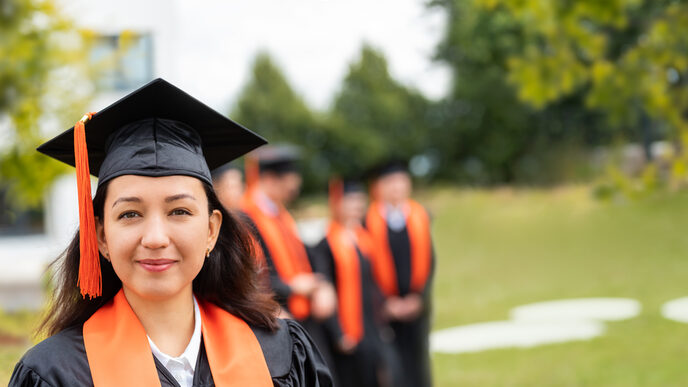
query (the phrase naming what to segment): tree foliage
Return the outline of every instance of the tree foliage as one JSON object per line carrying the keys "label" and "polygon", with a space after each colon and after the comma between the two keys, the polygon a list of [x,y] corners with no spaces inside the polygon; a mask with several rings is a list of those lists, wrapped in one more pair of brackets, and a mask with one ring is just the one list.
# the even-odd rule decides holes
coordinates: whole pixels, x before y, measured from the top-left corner
{"label": "tree foliage", "polygon": [[269,55],[265,53],[260,53],[255,58],[252,69],[252,77],[241,92],[236,105],[229,116],[263,136],[271,143],[290,143],[295,144],[303,148],[306,178],[306,189],[310,189],[315,180],[320,180],[328,174],[327,166],[322,163],[319,157],[320,150],[325,141],[325,136],[318,124],[316,118],[301,96],[297,94],[289,84],[285,76]]}
{"label": "tree foliage", "polygon": [[291,87],[285,77],[266,53],[259,54],[254,61],[252,77],[242,91],[231,117],[264,136],[271,142],[290,142],[303,147],[306,166],[306,189],[322,188],[330,174],[349,175],[359,175],[384,157],[408,157],[423,150],[428,145],[428,135],[424,119],[429,102],[418,92],[407,88],[395,81],[389,73],[387,62],[382,53],[369,46],[363,46],[359,57],[351,65],[335,98],[331,109],[325,112],[313,112]]}
{"label": "tree foliage", "polygon": [[581,102],[582,97],[575,93],[545,107],[536,107],[523,102],[516,87],[510,80],[509,61],[528,43],[528,37],[520,23],[503,7],[487,8],[472,0],[437,0],[431,6],[443,8],[447,16],[447,29],[436,51],[436,59],[450,66],[453,76],[453,80],[449,95],[435,107],[432,124],[437,127],[437,147],[441,151],[444,176],[452,176],[469,182],[492,183],[523,181],[544,182],[558,174],[552,171],[552,161],[564,148],[582,143],[593,143],[601,141],[605,135],[596,113],[585,108]]}
{"label": "tree foliage", "polygon": [[337,171],[347,174],[354,174],[358,171],[364,170],[386,158],[407,158],[427,150],[431,137],[426,119],[429,107],[429,103],[422,94],[401,84],[390,75],[387,61],[382,53],[371,46],[363,45],[358,59],[352,63],[340,89],[336,95],[329,115],[332,123],[330,154],[330,159]]}
{"label": "tree foliage", "polygon": [[688,3],[680,1],[642,0],[622,0],[604,1],[586,0],[553,2],[501,0],[478,0],[479,5],[490,10],[505,9],[521,27],[527,39],[524,46],[517,52],[511,54],[508,61],[509,79],[517,86],[520,99],[536,107],[541,107],[577,92],[584,92],[586,107],[603,110],[614,124],[637,125],[643,114],[649,114],[652,118],[666,123],[676,130],[688,130],[688,122],[684,114],[688,106],[688,91],[685,86],[685,79],[688,72]]}
{"label": "tree foliage", "polygon": [[35,149],[50,133],[45,133],[45,127],[51,125],[59,127],[66,124],[64,117],[78,115],[89,95],[78,83],[83,80],[83,64],[77,60],[83,57],[82,47],[78,44],[66,46],[67,41],[74,42],[75,31],[71,23],[60,15],[53,1],[26,0],[2,1],[0,13],[0,57],[4,58],[0,63],[0,129],[4,138],[0,151],[0,180],[12,204],[18,208],[34,207],[40,203],[46,188],[57,174],[64,170],[60,165],[37,153]]}
{"label": "tree foliage", "polygon": [[477,170],[487,181],[509,181],[522,179],[524,171],[541,176],[553,152],[572,144],[576,146],[607,144],[616,138],[648,141],[685,130],[686,93],[685,80],[688,51],[686,36],[688,9],[683,1],[618,0],[604,1],[588,0],[570,1],[508,0],[434,0],[430,5],[443,9],[447,16],[447,30],[436,52],[437,59],[449,65],[454,75],[452,90],[440,112],[447,135],[454,133],[454,142],[443,153],[459,164],[459,174]]}

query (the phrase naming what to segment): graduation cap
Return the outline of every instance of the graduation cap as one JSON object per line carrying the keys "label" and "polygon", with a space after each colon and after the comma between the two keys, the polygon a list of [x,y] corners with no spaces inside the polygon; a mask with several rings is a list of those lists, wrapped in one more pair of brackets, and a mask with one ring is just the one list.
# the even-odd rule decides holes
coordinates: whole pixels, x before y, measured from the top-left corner
{"label": "graduation cap", "polygon": [[340,203],[343,197],[348,194],[359,193],[365,193],[366,191],[364,184],[358,179],[354,177],[338,178],[340,177],[333,177],[329,179],[328,188],[328,200],[331,214],[335,216],[337,207]]}
{"label": "graduation cap", "polygon": [[408,163],[401,159],[395,158],[391,158],[377,164],[367,171],[366,175],[366,179],[369,184],[369,192],[370,196],[373,200],[377,200],[379,196],[379,189],[378,184],[380,179],[391,174],[401,172],[408,173]]}
{"label": "graduation cap", "polygon": [[214,169],[210,171],[211,177],[214,182],[216,182],[223,177],[225,173],[230,171],[235,170],[243,174],[243,170],[240,165],[236,162],[232,161]]}
{"label": "graduation cap", "polygon": [[391,159],[385,161],[378,164],[369,171],[368,175],[370,179],[379,179],[387,175],[400,172],[404,172],[408,173],[408,164],[406,161],[399,159]]}
{"label": "graduation cap", "polygon": [[163,176],[184,175],[195,177],[208,184],[212,184],[210,171],[266,143],[264,139],[214,110],[163,79],[156,79],[119,100],[97,113],[87,114],[73,127],[40,146],[38,151],[65,163],[76,167],[80,218],[80,253],[79,286],[83,296],[98,297],[101,293],[100,269],[89,175],[99,176],[99,185],[121,175]]}
{"label": "graduation cap", "polygon": [[299,167],[298,163],[301,158],[301,152],[299,148],[293,145],[287,144],[281,144],[277,145],[267,146],[257,150],[253,155],[257,160],[260,173],[269,172],[280,174],[299,171]]}

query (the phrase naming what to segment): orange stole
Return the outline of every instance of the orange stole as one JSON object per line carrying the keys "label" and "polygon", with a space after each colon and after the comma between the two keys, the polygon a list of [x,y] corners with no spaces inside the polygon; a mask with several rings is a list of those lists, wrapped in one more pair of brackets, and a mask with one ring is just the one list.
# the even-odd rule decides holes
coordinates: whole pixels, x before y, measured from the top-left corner
{"label": "orange stole", "polygon": [[[83,331],[84,343],[94,386],[161,386],[150,347],[143,327],[126,299],[121,289],[113,299],[93,314],[84,324]],[[199,301],[199,306],[202,318],[202,333],[212,375],[216,386],[272,386],[272,380],[259,343],[249,326],[245,322],[213,304]]]}
{"label": "orange stole", "polygon": [[[406,219],[407,230],[409,235],[411,251],[411,278],[410,289],[416,293],[422,291],[430,274],[432,257],[429,218],[424,208],[414,200],[408,200],[407,205],[409,210]],[[378,248],[377,254],[373,255],[373,268],[376,279],[382,291],[388,296],[399,295],[397,283],[396,270],[388,238],[384,202],[373,202],[370,206],[366,219],[366,225]]]}
{"label": "orange stole", "polygon": [[361,286],[361,274],[358,255],[353,241],[343,226],[336,222],[331,222],[326,236],[333,255],[336,271],[339,318],[342,329],[346,335],[357,343],[362,339],[364,333]]}
{"label": "orange stole", "polygon": [[[245,196],[243,203],[243,210],[251,217],[262,237],[269,251],[279,276],[288,283],[294,277],[299,274],[312,272],[305,248],[298,238],[295,223],[291,217],[284,209],[280,209],[278,217],[272,217],[264,213],[254,201]],[[288,300],[289,312],[297,319],[303,320],[310,315],[310,301],[307,297],[300,295],[291,295]]]}

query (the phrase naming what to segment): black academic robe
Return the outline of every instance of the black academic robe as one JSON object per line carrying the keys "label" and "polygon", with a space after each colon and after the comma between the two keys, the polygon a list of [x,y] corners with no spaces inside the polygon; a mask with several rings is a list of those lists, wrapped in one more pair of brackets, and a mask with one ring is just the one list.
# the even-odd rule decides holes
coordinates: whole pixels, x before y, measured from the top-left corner
{"label": "black academic robe", "polygon": [[[82,326],[77,326],[63,331],[42,341],[27,352],[16,366],[8,387],[93,386],[93,383],[83,341]],[[308,335],[299,324],[292,320],[279,320],[279,330],[273,333],[260,328],[251,328],[260,343],[274,386],[332,386],[333,382],[330,373],[321,356]],[[215,386],[203,344],[201,344],[194,375],[193,386]],[[179,387],[178,383],[162,364],[153,356],[162,387],[172,386]]]}
{"label": "black academic robe", "polygon": [[[398,385],[390,380],[398,365],[398,361],[389,344],[383,338],[381,330],[390,329],[384,323],[380,313],[383,301],[383,297],[374,280],[371,263],[362,254],[360,250],[356,248],[359,264],[361,280],[361,299],[364,335],[352,354],[343,354],[336,349],[337,345],[343,334],[338,315],[330,321],[325,326],[335,363],[335,377],[340,387],[356,387],[379,386],[378,374],[384,375],[391,385]],[[328,279],[337,287],[337,276],[333,253],[327,238],[323,238],[313,250],[315,260]]]}
{"label": "black academic robe", "polygon": [[[263,237],[249,215],[242,211],[240,218],[246,225],[258,242],[263,252],[268,272],[270,286],[275,296],[275,299],[285,311],[289,311],[288,305],[287,301],[292,294],[291,288],[281,278],[278,273],[271,255],[266,243]],[[334,369],[334,358],[327,342],[327,338],[324,325],[331,325],[334,317],[322,322],[309,317],[304,320],[298,320],[300,323],[310,335],[330,369]],[[323,269],[319,265],[317,261],[313,259],[313,254],[312,249],[304,245],[312,269],[314,273],[323,273]]]}
{"label": "black academic robe", "polygon": [[[434,250],[432,256],[432,269],[424,289],[420,292],[424,306],[423,312],[414,320],[408,322],[392,321],[390,324],[394,332],[394,343],[401,362],[403,377],[408,387],[423,387],[432,385],[429,349],[430,320],[431,312],[431,286],[435,263]],[[406,226],[399,230],[394,230],[388,226],[387,231],[388,238],[396,269],[397,284],[400,296],[405,296],[411,293],[410,285],[411,281],[411,250],[410,239]]]}

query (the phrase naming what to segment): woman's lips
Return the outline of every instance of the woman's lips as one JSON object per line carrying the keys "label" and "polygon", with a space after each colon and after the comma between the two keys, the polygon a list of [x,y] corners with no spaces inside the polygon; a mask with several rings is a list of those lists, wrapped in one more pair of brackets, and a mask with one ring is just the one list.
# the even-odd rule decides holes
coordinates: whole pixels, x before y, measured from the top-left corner
{"label": "woman's lips", "polygon": [[151,272],[161,272],[166,270],[170,268],[177,261],[170,259],[144,259],[137,262],[145,269]]}

